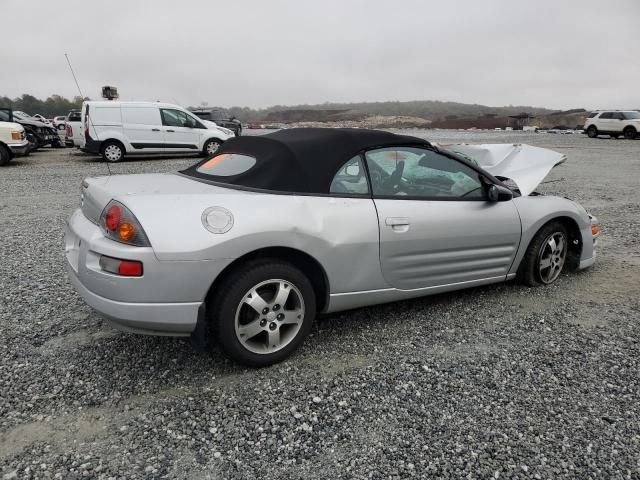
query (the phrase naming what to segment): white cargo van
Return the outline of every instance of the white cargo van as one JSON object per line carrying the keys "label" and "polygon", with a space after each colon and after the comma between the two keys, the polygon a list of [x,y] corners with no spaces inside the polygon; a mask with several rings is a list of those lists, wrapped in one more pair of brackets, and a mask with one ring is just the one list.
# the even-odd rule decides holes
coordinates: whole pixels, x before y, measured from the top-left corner
{"label": "white cargo van", "polygon": [[101,154],[105,161],[116,162],[122,160],[125,155],[136,154],[163,154],[193,152],[212,156],[224,141],[234,136],[233,132],[200,119],[184,108],[171,104],[147,102],[85,101],[82,107],[83,140],[80,147],[83,151]]}

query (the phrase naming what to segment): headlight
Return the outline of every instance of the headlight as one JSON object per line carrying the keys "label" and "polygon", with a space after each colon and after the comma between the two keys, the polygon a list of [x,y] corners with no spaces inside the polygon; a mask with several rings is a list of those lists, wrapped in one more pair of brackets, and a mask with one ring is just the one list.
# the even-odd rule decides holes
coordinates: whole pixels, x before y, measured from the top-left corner
{"label": "headlight", "polygon": [[11,135],[12,140],[21,140],[21,132],[17,131],[13,131],[12,130]]}
{"label": "headlight", "polygon": [[218,127],[222,132],[228,135],[234,135],[233,131],[230,130],[222,127]]}

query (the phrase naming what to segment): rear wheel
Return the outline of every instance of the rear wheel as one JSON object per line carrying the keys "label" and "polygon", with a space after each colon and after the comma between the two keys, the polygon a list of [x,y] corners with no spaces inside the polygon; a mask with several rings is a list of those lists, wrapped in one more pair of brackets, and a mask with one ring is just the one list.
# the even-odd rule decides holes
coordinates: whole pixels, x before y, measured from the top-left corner
{"label": "rear wheel", "polygon": [[203,147],[203,154],[210,157],[214,156],[216,152],[217,152],[221,145],[220,141],[216,139],[210,139],[205,142],[205,143]]}
{"label": "rear wheel", "polygon": [[234,272],[219,287],[217,296],[213,299],[210,319],[214,340],[218,342],[225,354],[240,364],[255,367],[267,366],[281,361],[290,355],[303,341],[310,331],[316,310],[315,294],[308,278],[298,269],[292,265],[278,260],[267,260],[246,264]]}
{"label": "rear wheel", "polygon": [[593,125],[592,125],[588,127],[587,132],[588,137],[592,138],[596,138],[598,136],[598,132],[597,128]]}
{"label": "rear wheel", "polygon": [[568,240],[567,230],[562,223],[554,221],[549,223],[540,229],[531,242],[521,263],[518,273],[519,279],[526,284],[530,286],[536,286],[542,284],[550,284],[557,280],[565,264],[567,256]]}
{"label": "rear wheel", "polygon": [[122,160],[124,156],[124,148],[119,142],[111,141],[107,141],[102,147],[101,152],[102,156],[105,161],[112,162],[118,162]]}
{"label": "rear wheel", "polygon": [[628,139],[635,139],[637,135],[637,132],[635,128],[631,126],[629,126],[624,129],[623,133],[625,138]]}
{"label": "rear wheel", "polygon": [[11,159],[11,153],[8,149],[8,148],[3,145],[0,144],[0,166],[4,166],[8,165]]}

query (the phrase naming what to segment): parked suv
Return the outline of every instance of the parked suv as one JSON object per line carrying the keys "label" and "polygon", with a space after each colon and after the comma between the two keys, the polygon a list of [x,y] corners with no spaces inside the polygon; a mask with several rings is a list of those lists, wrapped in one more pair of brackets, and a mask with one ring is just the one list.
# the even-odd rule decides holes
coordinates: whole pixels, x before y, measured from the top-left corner
{"label": "parked suv", "polygon": [[640,131],[640,112],[636,111],[597,111],[590,113],[583,128],[590,138],[594,138],[602,134],[617,138],[621,135],[628,139],[635,139]]}
{"label": "parked suv", "polygon": [[12,110],[3,108],[0,111],[0,166],[7,165],[12,158],[19,155],[26,155],[29,151],[29,143],[26,138],[25,129],[19,124],[13,122]]}
{"label": "parked suv", "polygon": [[201,108],[193,109],[193,108],[189,110],[200,118],[204,120],[210,121],[221,127],[223,127],[233,131],[236,136],[241,136],[242,128],[241,122],[234,117],[226,110],[218,108]]}
{"label": "parked suv", "polygon": [[125,155],[134,154],[201,153],[212,157],[222,143],[233,136],[233,132],[213,124],[207,124],[190,112],[177,105],[154,102],[87,101],[82,104],[82,122],[83,138],[80,147],[83,151],[101,154],[104,160],[114,162],[122,160]]}

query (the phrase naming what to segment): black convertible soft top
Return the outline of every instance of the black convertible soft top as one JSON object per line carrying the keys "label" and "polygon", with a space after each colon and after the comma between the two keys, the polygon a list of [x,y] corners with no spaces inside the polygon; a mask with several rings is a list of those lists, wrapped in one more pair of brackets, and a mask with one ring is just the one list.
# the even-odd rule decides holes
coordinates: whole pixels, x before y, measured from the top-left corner
{"label": "black convertible soft top", "polygon": [[282,130],[268,135],[235,137],[226,141],[215,154],[214,158],[222,154],[242,154],[256,158],[255,165],[242,173],[230,176],[217,176],[199,172],[198,167],[208,161],[208,158],[180,172],[186,175],[211,182],[234,185],[240,187],[291,193],[327,194],[334,175],[348,160],[360,152],[371,148],[404,145],[405,146],[429,146],[428,141],[416,137],[400,135],[384,131],[362,129],[302,128]]}

